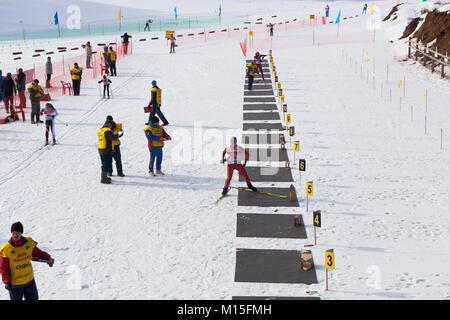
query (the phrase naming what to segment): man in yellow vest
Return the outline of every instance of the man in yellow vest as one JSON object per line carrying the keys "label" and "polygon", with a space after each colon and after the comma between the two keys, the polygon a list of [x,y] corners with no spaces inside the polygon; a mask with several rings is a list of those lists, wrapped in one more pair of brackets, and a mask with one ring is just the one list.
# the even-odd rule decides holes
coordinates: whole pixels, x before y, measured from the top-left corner
{"label": "man in yellow vest", "polygon": [[[113,153],[112,157],[114,160],[116,164],[117,174],[117,176],[122,177],[124,177],[121,158],[120,145],[121,144],[120,139],[119,139],[112,141],[113,151]],[[111,128],[113,132],[118,134],[121,133],[123,134],[122,123],[115,123],[112,116],[108,115],[106,119],[106,121],[112,123],[112,128]],[[111,171],[108,172],[108,176],[112,176],[113,170],[112,166],[110,167]]]}
{"label": "man in yellow vest", "polygon": [[[40,120],[40,102],[43,94],[44,94],[43,90],[39,84],[39,80],[35,79],[31,85],[27,88],[28,90],[30,100],[31,104],[31,123],[33,124],[37,123],[41,123],[44,122]],[[35,121],[36,118],[36,123]]]}
{"label": "man in yellow vest", "polygon": [[37,243],[30,237],[23,237],[23,226],[20,222],[16,222],[11,227],[12,238],[0,248],[0,269],[3,282],[10,295],[10,300],[21,300],[25,297],[25,300],[38,300],[38,293],[34,277],[31,261],[45,262],[52,268],[54,260],[49,254],[37,248]]}
{"label": "man in yellow vest", "polygon": [[165,174],[161,171],[161,167],[163,156],[163,150],[164,142],[172,139],[159,124],[159,119],[153,116],[152,123],[145,128],[144,131],[148,140],[148,145],[150,153],[149,174],[151,176],[155,176],[154,170],[154,164],[156,160],[156,174],[163,175]]}
{"label": "man in yellow vest", "polygon": [[163,126],[167,126],[169,123],[163,114],[160,109],[161,107],[161,98],[162,94],[161,90],[157,85],[156,79],[152,81],[151,100],[148,106],[150,109],[150,113],[147,125],[151,125],[153,117],[154,117],[156,113],[163,122]]}
{"label": "man in yellow vest", "polygon": [[111,184],[111,179],[107,177],[108,172],[112,172],[112,159],[114,151],[113,141],[115,141],[123,135],[123,131],[121,134],[112,132],[112,122],[106,121],[103,126],[97,133],[99,141],[98,150],[101,160],[102,165],[101,168],[102,172],[101,173],[101,183],[106,184]]}
{"label": "man in yellow vest", "polygon": [[72,84],[74,96],[79,96],[80,94],[80,89],[82,73],[83,68],[79,67],[78,63],[74,63],[74,67],[71,70],[72,81],[73,85]]}
{"label": "man in yellow vest", "polygon": [[110,72],[111,76],[117,76],[116,69],[116,65],[117,55],[112,46],[109,47],[108,58],[109,58],[108,63],[110,68]]}

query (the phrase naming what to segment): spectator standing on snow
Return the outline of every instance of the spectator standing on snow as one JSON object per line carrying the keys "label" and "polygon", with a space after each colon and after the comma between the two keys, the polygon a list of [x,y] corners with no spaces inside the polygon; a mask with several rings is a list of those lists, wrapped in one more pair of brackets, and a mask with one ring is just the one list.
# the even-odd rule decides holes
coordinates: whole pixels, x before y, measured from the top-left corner
{"label": "spectator standing on snow", "polygon": [[274,24],[271,23],[269,24],[270,36],[273,36],[273,30]]}
{"label": "spectator standing on snow", "polygon": [[108,63],[110,67],[110,72],[111,76],[117,76],[116,67],[117,53],[114,51],[112,46],[109,47],[108,56]]}
{"label": "spectator standing on snow", "polygon": [[0,268],[3,282],[10,295],[11,300],[39,300],[38,292],[34,278],[34,273],[31,261],[38,260],[45,262],[52,268],[55,260],[47,253],[40,250],[37,246],[37,242],[30,237],[23,237],[23,226],[19,221],[11,225],[11,239],[2,246],[0,250]]}
{"label": "spectator standing on snow", "polygon": [[83,68],[79,67],[78,63],[74,63],[74,67],[71,69],[72,83],[74,96],[79,96],[80,94],[80,88],[81,84],[82,72]]}
{"label": "spectator standing on snow", "polygon": [[85,48],[86,54],[86,68],[91,68],[91,63],[92,51],[92,47],[89,41],[86,44]]}
{"label": "spectator standing on snow", "polygon": [[52,145],[56,145],[55,124],[55,117],[59,115],[57,111],[52,104],[48,103],[46,103],[45,108],[41,110],[41,115],[45,115],[45,120],[46,134],[45,132],[46,141],[45,145],[48,145],[49,131],[53,132],[52,133],[53,141]]}
{"label": "spectator standing on snow", "polygon": [[325,8],[326,17],[329,17],[329,10],[330,8],[328,4],[327,4]]}
{"label": "spectator standing on snow", "polygon": [[17,92],[16,86],[12,77],[11,73],[7,73],[7,77],[3,79],[2,84],[1,91],[4,97],[4,101],[6,112],[7,113],[13,112],[14,106],[14,95],[18,93]]}
{"label": "spectator standing on snow", "polygon": [[39,80],[35,79],[32,84],[28,87],[28,91],[31,104],[31,122],[32,124],[39,123],[43,123],[40,119],[40,102],[43,94],[44,94],[43,90],[39,84]]}
{"label": "spectator standing on snow", "polygon": [[103,83],[103,98],[105,98],[105,94],[107,91],[107,95],[109,99],[110,97],[110,85],[112,82],[111,80],[104,75],[103,78],[97,83]]}
{"label": "spectator standing on snow", "polygon": [[365,3],[363,8],[363,12],[361,13],[366,14],[367,8],[368,7],[367,3]]}
{"label": "spectator standing on snow", "polygon": [[170,53],[175,53],[175,48],[176,44],[175,43],[176,39],[173,34],[172,34],[169,39],[170,41]]}
{"label": "spectator standing on snow", "polygon": [[147,125],[148,124],[149,126],[152,122],[153,117],[154,117],[156,113],[163,122],[163,126],[167,126],[169,123],[161,111],[161,107],[162,93],[161,89],[157,86],[157,84],[156,80],[152,80],[151,100],[148,106],[150,109],[150,113],[148,121]]}
{"label": "spectator standing on snow", "polygon": [[125,32],[121,37],[122,39],[123,53],[126,55],[128,51],[129,39],[133,37],[129,35]]}
{"label": "spectator standing on snow", "polygon": [[106,45],[104,48],[104,52],[103,50],[102,55],[105,67],[108,68],[109,68],[109,53],[108,48]]}
{"label": "spectator standing on snow", "polygon": [[[112,156],[116,164],[117,174],[120,177],[124,177],[121,158],[120,143],[121,145],[120,139],[119,139],[112,141],[113,150],[113,154]],[[113,121],[113,117],[109,115],[110,116],[107,116],[106,120],[112,123],[112,131],[115,133],[123,135],[122,123],[116,123]],[[112,176],[113,172],[113,169],[111,165],[111,171],[108,172],[108,176]]]}
{"label": "spectator standing on snow", "polygon": [[15,80],[18,93],[19,101],[19,105],[22,109],[26,108],[26,98],[25,94],[26,86],[26,74],[24,73],[22,68],[19,68],[18,71],[17,76]]}
{"label": "spectator standing on snow", "polygon": [[50,84],[51,78],[51,76],[53,73],[51,58],[52,57],[48,57],[47,60],[45,67],[47,77],[46,82],[46,88],[51,88],[51,82]]}
{"label": "spectator standing on snow", "polygon": [[247,65],[247,70],[248,84],[248,90],[252,90],[252,86],[254,81],[254,75],[256,67],[256,64],[253,64],[253,62]]}
{"label": "spectator standing on snow", "polygon": [[[248,151],[241,147],[237,145],[237,137],[232,137],[230,142],[230,146],[224,149],[222,155],[222,163],[227,162],[227,178],[222,192],[222,196],[225,196],[227,194],[234,170],[238,171],[244,179],[247,184],[248,188],[255,192],[258,190],[252,185],[245,168],[246,164],[249,159],[249,155]],[[242,162],[242,156],[245,156],[243,165]],[[224,158],[227,156],[227,159]]]}
{"label": "spectator standing on snow", "polygon": [[112,172],[112,167],[113,147],[112,142],[116,140],[123,135],[112,132],[112,123],[107,120],[100,129],[97,134],[99,140],[98,151],[100,156],[101,162],[101,183],[106,184],[111,184],[111,179],[107,176],[108,172]]}
{"label": "spectator standing on snow", "polygon": [[149,172],[149,176],[155,176],[154,169],[154,164],[156,160],[156,174],[163,175],[165,174],[161,170],[163,157],[163,153],[164,141],[171,140],[171,137],[167,134],[163,128],[163,126],[159,125],[159,119],[155,116],[152,121],[144,130],[145,133],[148,140],[148,145],[150,153]]}
{"label": "spectator standing on snow", "polygon": [[150,25],[153,21],[150,19],[146,21],[146,25],[145,26],[144,31],[150,31]]}

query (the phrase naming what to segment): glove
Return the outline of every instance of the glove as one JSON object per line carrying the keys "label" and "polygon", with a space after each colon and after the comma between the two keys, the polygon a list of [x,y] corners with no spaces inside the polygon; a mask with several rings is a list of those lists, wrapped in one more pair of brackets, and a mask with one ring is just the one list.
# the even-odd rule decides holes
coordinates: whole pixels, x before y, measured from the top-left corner
{"label": "glove", "polygon": [[49,258],[48,261],[49,268],[50,267],[52,267],[54,263],[54,259],[53,258]]}
{"label": "glove", "polygon": [[221,162],[223,164],[227,161],[224,159],[222,159]]}
{"label": "glove", "polygon": [[245,167],[247,162],[244,162],[243,167]]}
{"label": "glove", "polygon": [[5,283],[5,289],[9,291],[12,291],[12,285],[9,281],[8,283]]}
{"label": "glove", "polygon": [[122,137],[124,132],[123,133],[123,129],[118,135],[120,137]]}

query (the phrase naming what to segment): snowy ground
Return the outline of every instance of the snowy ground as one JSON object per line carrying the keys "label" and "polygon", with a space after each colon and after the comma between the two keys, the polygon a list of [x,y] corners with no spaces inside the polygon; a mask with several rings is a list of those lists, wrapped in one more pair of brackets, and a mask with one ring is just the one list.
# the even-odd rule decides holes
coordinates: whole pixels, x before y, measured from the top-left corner
{"label": "snowy ground", "polygon": [[[25,227],[25,234],[32,237],[56,259],[55,267],[34,264],[40,296],[44,299],[229,299],[234,295],[306,296],[305,290],[317,290],[320,297],[328,299],[450,299],[449,250],[450,161],[449,84],[417,66],[398,61],[395,45],[388,44],[386,30],[381,29],[374,44],[369,37],[362,42],[314,46],[300,42],[273,48],[274,59],[301,146],[300,156],[307,160],[307,171],[297,189],[301,203],[298,209],[280,209],[280,213],[304,213],[304,180],[313,179],[315,191],[309,208],[322,210],[323,226],[318,232],[318,245],[312,249],[320,283],[312,286],[280,284],[234,283],[235,248],[300,249],[312,241],[311,212],[304,215],[309,240],[235,238],[236,212],[273,212],[274,208],[237,208],[237,195],[234,191],[216,207],[212,205],[219,195],[225,179],[225,167],[219,164],[221,152],[233,134],[238,135],[242,125],[242,99],[244,79],[244,60],[236,39],[177,47],[177,54],[169,55],[165,42],[143,43],[135,47],[135,53],[118,64],[118,77],[113,79],[114,100],[99,100],[97,84],[93,81],[82,88],[80,97],[64,96],[54,103],[67,127],[57,121],[57,146],[42,149],[45,128],[19,122],[0,126],[0,215],[3,222],[0,237],[7,241],[10,223],[21,220]],[[143,130],[147,118],[142,109],[148,102],[153,78],[163,90],[163,110],[171,125],[166,128],[173,140],[166,143],[163,167],[166,177],[147,177],[149,155]],[[126,178],[113,177],[113,185],[101,185],[96,132],[109,114],[125,128],[121,147]],[[324,291],[323,250],[335,248],[336,268],[331,274],[329,292]],[[363,19],[339,27],[344,40],[365,27]],[[424,135],[424,91],[428,89],[427,131]],[[406,76],[406,98],[396,84]],[[327,25],[321,34],[335,34],[337,26]],[[361,8],[361,2],[349,1],[342,6]],[[373,56],[375,60],[375,91],[372,83]],[[443,150],[440,146],[440,128],[444,131]],[[384,1],[382,18],[391,7]],[[286,35],[302,37],[310,30]],[[389,80],[386,84],[386,64],[389,68]],[[389,102],[388,88],[392,90],[392,103]],[[6,291],[0,292],[1,298],[8,299]],[[413,104],[413,122],[410,112]]]}

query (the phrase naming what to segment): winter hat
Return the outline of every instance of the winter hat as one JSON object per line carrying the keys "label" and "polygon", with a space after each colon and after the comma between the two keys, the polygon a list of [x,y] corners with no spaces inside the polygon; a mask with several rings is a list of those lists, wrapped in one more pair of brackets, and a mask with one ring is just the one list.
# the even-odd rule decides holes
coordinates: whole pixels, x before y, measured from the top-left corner
{"label": "winter hat", "polygon": [[154,86],[157,84],[156,80],[153,80],[152,83],[153,87]]}
{"label": "winter hat", "polygon": [[159,122],[159,118],[155,116],[152,118],[152,123],[158,123]]}
{"label": "winter hat", "polygon": [[12,224],[11,228],[11,232],[17,231],[21,233],[23,233],[23,226],[20,222],[16,222]]}
{"label": "winter hat", "polygon": [[113,121],[113,117],[110,115],[109,114],[106,118],[107,121]]}
{"label": "winter hat", "polygon": [[106,79],[107,78],[106,75],[103,75],[103,79]]}

